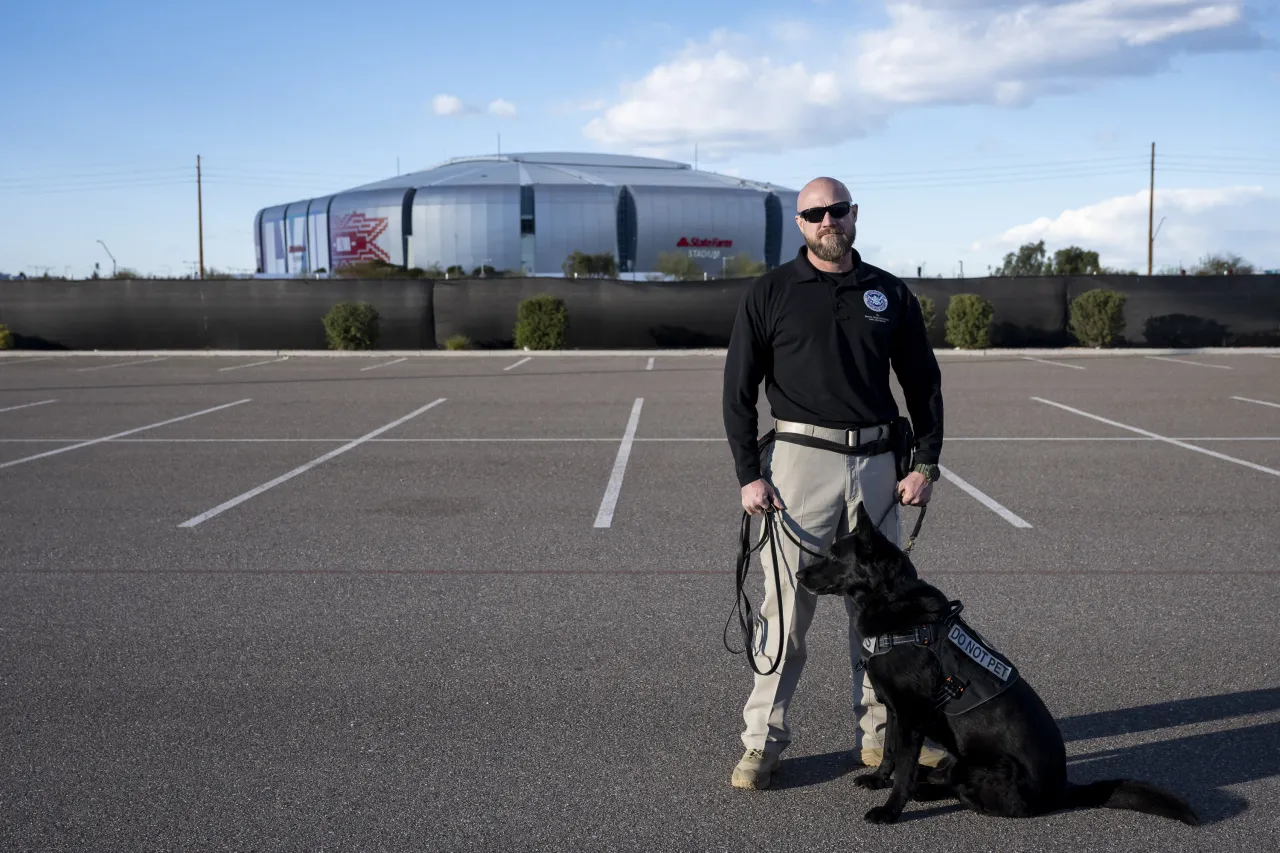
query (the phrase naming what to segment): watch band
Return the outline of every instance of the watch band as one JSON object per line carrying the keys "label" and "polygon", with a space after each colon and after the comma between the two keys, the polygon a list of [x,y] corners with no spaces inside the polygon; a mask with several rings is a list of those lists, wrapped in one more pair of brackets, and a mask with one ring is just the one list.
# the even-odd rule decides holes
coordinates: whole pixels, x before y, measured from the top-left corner
{"label": "watch band", "polygon": [[940,469],[938,465],[934,464],[918,464],[912,467],[912,471],[920,473],[925,476],[928,481],[933,482],[937,481],[940,476]]}

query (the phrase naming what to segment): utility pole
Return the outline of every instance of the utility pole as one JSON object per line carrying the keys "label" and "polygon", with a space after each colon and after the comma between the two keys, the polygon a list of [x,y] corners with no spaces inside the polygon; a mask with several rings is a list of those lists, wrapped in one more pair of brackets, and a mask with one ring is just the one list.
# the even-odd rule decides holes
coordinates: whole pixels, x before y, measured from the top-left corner
{"label": "utility pole", "polygon": [[202,208],[202,193],[201,170],[200,155],[197,155],[197,177],[198,199],[198,217],[199,239],[199,279],[204,280],[203,243]]}
{"label": "utility pole", "polygon": [[1156,142],[1151,142],[1151,198],[1147,206],[1147,276],[1151,275],[1152,256],[1155,256],[1156,244]]}

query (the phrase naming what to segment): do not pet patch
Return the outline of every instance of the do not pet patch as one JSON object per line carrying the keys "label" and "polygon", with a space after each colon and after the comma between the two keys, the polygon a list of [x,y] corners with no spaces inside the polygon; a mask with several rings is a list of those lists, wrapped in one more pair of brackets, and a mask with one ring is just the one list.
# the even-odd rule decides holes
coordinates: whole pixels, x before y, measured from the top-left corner
{"label": "do not pet patch", "polygon": [[965,654],[980,666],[989,671],[1003,681],[1007,681],[1011,673],[1010,667],[991,654],[985,647],[974,639],[959,625],[954,624],[946,637]]}

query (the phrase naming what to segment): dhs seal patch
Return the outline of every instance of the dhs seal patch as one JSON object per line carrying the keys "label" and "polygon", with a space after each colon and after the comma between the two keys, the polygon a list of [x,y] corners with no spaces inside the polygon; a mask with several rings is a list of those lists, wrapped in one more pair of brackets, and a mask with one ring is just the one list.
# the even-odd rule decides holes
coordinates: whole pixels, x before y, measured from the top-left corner
{"label": "dhs seal patch", "polygon": [[867,291],[864,295],[864,302],[868,308],[878,313],[885,311],[888,306],[888,302],[887,298],[882,292],[873,289]]}

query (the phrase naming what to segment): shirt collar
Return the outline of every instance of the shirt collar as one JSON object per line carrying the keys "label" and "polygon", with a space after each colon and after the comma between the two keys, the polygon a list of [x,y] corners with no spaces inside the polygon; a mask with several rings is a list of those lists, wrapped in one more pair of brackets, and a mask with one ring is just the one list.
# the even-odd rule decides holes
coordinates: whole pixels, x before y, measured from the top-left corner
{"label": "shirt collar", "polygon": [[[809,260],[808,256],[807,245],[803,245],[798,249],[796,266],[797,272],[797,281],[818,281],[820,276]],[[853,265],[851,272],[846,274],[846,278],[852,276],[856,282],[863,277],[864,272],[860,255],[856,248],[851,248]]]}

